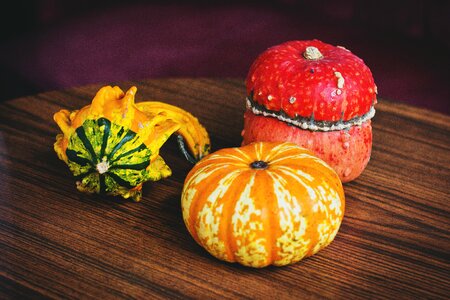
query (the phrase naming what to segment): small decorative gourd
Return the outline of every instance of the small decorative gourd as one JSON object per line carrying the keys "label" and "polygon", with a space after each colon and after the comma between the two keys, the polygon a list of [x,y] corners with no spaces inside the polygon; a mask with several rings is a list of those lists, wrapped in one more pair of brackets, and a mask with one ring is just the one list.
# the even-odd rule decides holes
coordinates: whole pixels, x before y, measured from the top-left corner
{"label": "small decorative gourd", "polygon": [[195,165],[186,178],[181,201],[183,218],[189,232],[197,242],[216,258],[253,267],[263,267],[271,264],[281,266],[297,262],[303,258],[314,254],[331,243],[339,229],[344,213],[345,199],[341,182],[335,171],[311,152],[292,143],[258,142],[239,148],[223,149],[207,156]]}
{"label": "small decorative gourd", "polygon": [[[179,142],[185,156],[191,160],[198,160],[209,152],[209,138],[207,132],[200,124],[197,119],[187,112],[177,107],[159,102],[144,102],[135,104],[134,97],[137,90],[135,86],[128,90],[126,94],[118,87],[107,86],[100,89],[93,100],[92,104],[75,111],[61,110],[53,116],[63,134],[58,134],[54,148],[59,158],[67,164],[77,180],[77,188],[83,192],[113,195],[119,195],[125,198],[130,197],[136,201],[140,201],[143,182],[150,180],[155,181],[171,175],[171,171],[159,154],[159,149],[173,133],[179,133]],[[185,140],[194,158],[185,150],[183,140]]]}

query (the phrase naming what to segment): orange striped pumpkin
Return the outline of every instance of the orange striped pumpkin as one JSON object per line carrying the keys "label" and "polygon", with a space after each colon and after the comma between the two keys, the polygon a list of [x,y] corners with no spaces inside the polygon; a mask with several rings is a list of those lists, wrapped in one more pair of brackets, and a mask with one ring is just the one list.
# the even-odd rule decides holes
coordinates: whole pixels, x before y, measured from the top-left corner
{"label": "orange striped pumpkin", "polygon": [[253,267],[263,267],[271,264],[281,266],[297,262],[303,258],[314,254],[331,243],[338,231],[344,214],[345,199],[342,184],[336,172],[309,151],[292,143],[258,142],[239,148],[223,149],[209,155],[196,164],[186,178],[182,194],[182,210],[184,221],[189,232],[197,242],[216,258]]}

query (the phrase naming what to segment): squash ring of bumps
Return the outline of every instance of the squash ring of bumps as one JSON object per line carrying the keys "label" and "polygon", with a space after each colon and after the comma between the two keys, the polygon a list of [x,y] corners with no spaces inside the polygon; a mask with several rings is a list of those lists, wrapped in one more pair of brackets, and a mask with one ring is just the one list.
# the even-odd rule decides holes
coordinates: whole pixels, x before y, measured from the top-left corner
{"label": "squash ring of bumps", "polygon": [[[138,103],[134,101],[137,88],[132,86],[125,94],[119,87],[105,86],[98,91],[91,104],[71,112],[64,109],[54,114],[54,120],[63,132],[57,135],[54,148],[59,158],[65,162],[75,177],[78,190],[83,192],[113,195],[117,195],[139,201],[142,194],[142,184],[147,181],[156,181],[171,175],[171,170],[159,154],[159,150],[172,134],[178,134],[178,142],[184,156],[191,162],[196,162],[210,152],[210,140],[207,132],[194,116],[180,108],[165,103],[150,101]],[[185,142],[189,150],[185,149]]]}

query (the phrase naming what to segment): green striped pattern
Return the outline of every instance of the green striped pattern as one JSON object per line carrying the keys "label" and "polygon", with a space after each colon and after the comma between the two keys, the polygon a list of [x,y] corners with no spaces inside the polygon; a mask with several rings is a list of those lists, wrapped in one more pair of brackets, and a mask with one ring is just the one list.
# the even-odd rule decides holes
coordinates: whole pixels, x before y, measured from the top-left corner
{"label": "green striped pattern", "polygon": [[[163,177],[157,170],[147,169],[150,163],[151,152],[136,133],[131,130],[119,125],[112,123],[107,118],[102,118],[94,120],[86,120],[83,125],[77,128],[74,134],[70,137],[68,146],[66,152],[68,159],[69,168],[78,180],[78,189],[87,192],[104,194],[119,195],[123,196],[129,192],[128,190],[147,180],[157,180]],[[99,172],[97,167],[100,162],[107,166],[103,173]],[[164,162],[157,162],[159,170],[161,166],[168,168]]]}

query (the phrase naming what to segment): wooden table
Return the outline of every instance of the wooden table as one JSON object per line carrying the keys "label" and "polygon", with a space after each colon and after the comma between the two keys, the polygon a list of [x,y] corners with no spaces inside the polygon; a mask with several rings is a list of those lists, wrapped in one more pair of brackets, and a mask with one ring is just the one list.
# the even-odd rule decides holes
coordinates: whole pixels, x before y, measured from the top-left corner
{"label": "wooden table", "polygon": [[[337,298],[345,299],[366,298],[450,298],[450,222],[449,218],[450,184],[450,117],[401,104],[380,100],[374,122],[374,142],[372,158],[365,172],[356,181],[346,184],[346,214],[340,231],[332,244],[316,255],[291,266],[279,268],[252,269],[216,260],[194,242],[186,230],[181,216],[180,196],[184,178],[192,166],[178,152],[175,140],[171,139],[163,148],[162,155],[173,170],[173,175],[165,180],[145,184],[142,202],[138,203],[107,197],[85,195],[78,192],[68,169],[55,155],[52,147],[58,129],[52,119],[52,114],[61,108],[76,109],[89,103],[99,85],[41,94],[0,103],[0,297],[49,297],[110,299],[131,297],[142,298],[268,298],[272,299]],[[155,99],[180,106],[198,116],[211,135],[214,150],[241,144],[245,90],[242,80],[165,79],[133,82],[138,88],[137,101]],[[132,83],[120,83],[121,88],[128,88]]]}

